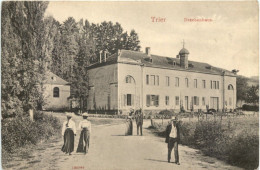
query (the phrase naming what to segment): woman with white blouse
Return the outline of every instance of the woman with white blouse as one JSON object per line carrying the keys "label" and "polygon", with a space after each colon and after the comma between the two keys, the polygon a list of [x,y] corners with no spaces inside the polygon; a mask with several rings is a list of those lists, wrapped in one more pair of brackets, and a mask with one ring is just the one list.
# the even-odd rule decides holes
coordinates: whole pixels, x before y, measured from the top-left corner
{"label": "woman with white blouse", "polygon": [[72,119],[72,117],[73,113],[66,113],[67,119],[68,120],[63,123],[62,131],[62,135],[64,139],[64,145],[63,145],[61,150],[67,154],[68,152],[69,154],[70,155],[72,154],[70,153],[74,151],[74,136],[76,136],[76,127],[75,123]]}
{"label": "woman with white blouse", "polygon": [[88,116],[88,113],[86,112],[82,114],[83,118],[83,119],[79,124],[79,130],[81,130],[80,138],[79,141],[77,151],[78,152],[84,153],[84,154],[88,153],[90,139],[91,129],[91,122],[87,120]]}

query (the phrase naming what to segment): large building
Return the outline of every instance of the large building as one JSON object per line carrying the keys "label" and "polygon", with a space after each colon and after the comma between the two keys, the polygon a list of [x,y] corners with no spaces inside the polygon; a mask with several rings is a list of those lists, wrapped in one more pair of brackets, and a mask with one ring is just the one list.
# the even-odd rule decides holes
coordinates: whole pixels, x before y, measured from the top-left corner
{"label": "large building", "polygon": [[230,71],[212,66],[206,63],[197,62],[189,60],[189,51],[183,47],[175,58],[151,55],[149,46],[145,53],[126,50],[122,50],[108,57],[105,55],[100,57],[100,62],[92,65],[88,67],[89,72],[89,85],[88,108],[89,112],[108,112],[125,113],[131,108],[136,109],[141,108],[146,112],[166,110],[173,110],[179,112],[182,108],[186,111],[194,111],[210,109],[214,109],[222,111],[222,109],[235,109],[236,105],[236,70]]}

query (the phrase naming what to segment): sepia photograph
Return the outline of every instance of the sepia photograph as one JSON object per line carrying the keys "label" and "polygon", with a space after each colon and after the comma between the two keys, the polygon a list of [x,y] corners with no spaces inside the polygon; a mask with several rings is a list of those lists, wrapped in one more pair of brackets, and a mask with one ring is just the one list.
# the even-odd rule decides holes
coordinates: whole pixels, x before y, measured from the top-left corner
{"label": "sepia photograph", "polygon": [[1,170],[18,170],[22,169],[35,170],[171,170],[256,170],[259,166],[259,5],[257,0],[240,1],[97,1],[31,1],[1,1]]}

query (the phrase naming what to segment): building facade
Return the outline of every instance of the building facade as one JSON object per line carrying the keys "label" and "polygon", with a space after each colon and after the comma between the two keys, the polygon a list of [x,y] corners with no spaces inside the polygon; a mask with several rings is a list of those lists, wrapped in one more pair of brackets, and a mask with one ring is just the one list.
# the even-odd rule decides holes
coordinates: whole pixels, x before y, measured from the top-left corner
{"label": "building facade", "polygon": [[178,111],[182,110],[189,111],[193,110],[196,111],[201,110],[205,111],[207,108],[219,110],[226,109],[235,109],[236,105],[236,73],[209,65],[205,63],[196,62],[188,60],[189,52],[186,48],[181,49],[177,58],[163,57],[150,54],[150,48],[146,48],[146,53],[124,50],[122,50],[115,54],[109,57],[104,56],[104,58],[100,57],[100,62],[89,66],[89,85],[88,108],[89,112],[97,112],[101,111],[126,113],[130,108],[136,109],[141,108],[146,112],[157,112],[163,110],[171,110]]}
{"label": "building facade", "polygon": [[46,74],[46,79],[43,86],[44,92],[44,99],[45,103],[43,107],[43,110],[53,110],[51,111],[65,110],[69,108],[70,87],[70,84],[66,81],[59,77],[53,73],[48,71]]}

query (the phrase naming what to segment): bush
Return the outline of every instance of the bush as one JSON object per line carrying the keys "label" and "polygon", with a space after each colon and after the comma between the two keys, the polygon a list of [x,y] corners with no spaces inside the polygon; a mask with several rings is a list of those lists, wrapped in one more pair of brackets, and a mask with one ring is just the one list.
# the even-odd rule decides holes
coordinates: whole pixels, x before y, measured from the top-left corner
{"label": "bush", "polygon": [[257,135],[249,134],[245,131],[243,131],[240,135],[235,137],[231,145],[229,145],[229,148],[228,153],[229,151],[228,161],[230,164],[235,165],[242,167],[246,169],[257,169],[259,160],[259,138]]}
{"label": "bush", "polygon": [[3,119],[1,123],[2,123],[2,127],[1,131],[2,135],[2,149],[10,153],[14,153],[17,148],[24,146],[28,144],[36,144],[41,140],[48,139],[52,136],[58,133],[58,134],[61,132],[59,132],[61,128],[61,124],[58,119],[50,115],[46,115],[42,113],[38,112],[36,112],[34,117],[36,121],[32,121],[27,117],[18,117],[7,119]]}
{"label": "bush", "polygon": [[242,106],[242,110],[247,111],[259,111],[259,106],[255,105],[249,105],[245,104]]}
{"label": "bush", "polygon": [[[225,122],[223,121],[212,121],[186,122],[181,122],[180,127],[180,139],[181,144],[197,148],[201,150],[205,155],[212,156],[225,161],[233,165],[241,167],[247,169],[255,169],[258,167],[259,153],[259,139],[258,130],[254,129],[258,128],[258,119],[252,118],[248,123],[247,121],[238,119],[232,122],[229,120]],[[149,128],[159,136],[165,137],[165,131],[166,125],[155,123],[154,126]]]}

